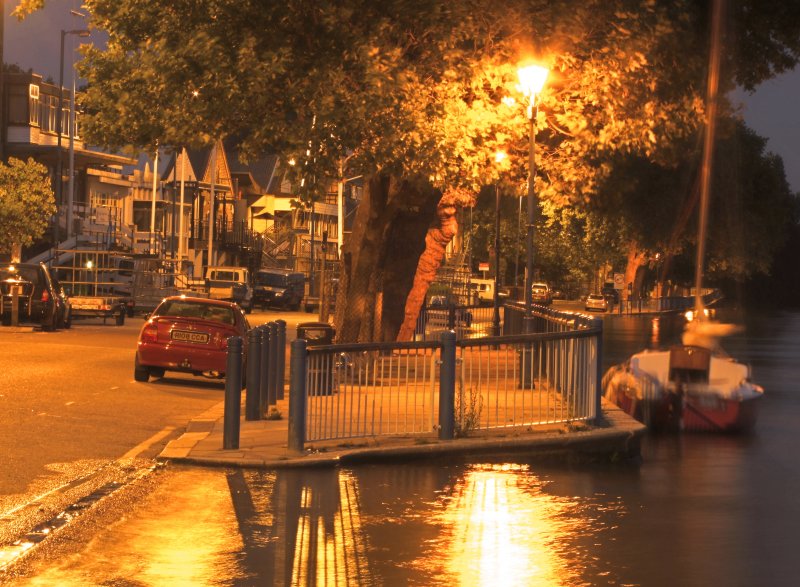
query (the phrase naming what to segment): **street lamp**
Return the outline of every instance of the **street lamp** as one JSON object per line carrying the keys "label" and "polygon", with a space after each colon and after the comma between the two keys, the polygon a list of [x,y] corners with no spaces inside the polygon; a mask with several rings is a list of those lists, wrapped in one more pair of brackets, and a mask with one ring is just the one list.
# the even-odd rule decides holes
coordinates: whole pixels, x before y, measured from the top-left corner
{"label": "street lamp", "polygon": [[[65,37],[68,35],[76,35],[82,37],[87,37],[91,34],[89,30],[85,29],[75,29],[73,30],[61,30],[60,47],[59,74],[59,96],[58,107],[56,115],[57,151],[56,181],[57,203],[63,206],[63,191],[62,132],[63,106],[64,98],[63,91],[64,49]],[[70,224],[72,212],[72,202],[70,201],[66,210],[67,235],[69,236],[71,229]],[[75,97],[73,90],[72,101],[72,108],[75,109]],[[68,132],[71,138],[73,130],[70,125]],[[58,238],[55,238],[54,246],[58,245]],[[56,228],[56,236],[59,234]]]}
{"label": "street lamp", "polygon": [[527,260],[525,282],[525,332],[532,332],[532,286],[534,259],[534,225],[537,206],[534,183],[536,172],[535,155],[536,115],[538,111],[538,96],[543,87],[549,72],[546,68],[536,65],[531,65],[518,69],[518,75],[522,91],[529,99],[527,113],[529,120],[529,168],[527,202],[527,209],[528,217],[526,239],[526,250]]}
{"label": "street lamp", "polygon": [[[500,336],[499,286],[500,258],[500,239],[499,235],[500,227],[500,209],[499,180],[495,182],[495,208],[494,239],[495,262],[494,273],[493,310],[492,336]],[[495,154],[495,161],[499,166],[507,157],[507,153],[503,151],[497,151]]]}

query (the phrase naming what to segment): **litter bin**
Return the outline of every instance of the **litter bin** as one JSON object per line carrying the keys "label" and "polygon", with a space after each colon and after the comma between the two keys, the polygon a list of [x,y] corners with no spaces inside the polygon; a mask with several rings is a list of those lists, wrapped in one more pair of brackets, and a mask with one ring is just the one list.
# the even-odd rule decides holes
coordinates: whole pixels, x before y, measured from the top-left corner
{"label": "litter bin", "polygon": [[[308,368],[308,396],[332,395],[334,389],[334,367],[335,353],[316,353],[310,356]],[[327,323],[321,322],[308,322],[297,324],[297,338],[306,340],[309,347],[332,344],[335,334],[335,329]]]}

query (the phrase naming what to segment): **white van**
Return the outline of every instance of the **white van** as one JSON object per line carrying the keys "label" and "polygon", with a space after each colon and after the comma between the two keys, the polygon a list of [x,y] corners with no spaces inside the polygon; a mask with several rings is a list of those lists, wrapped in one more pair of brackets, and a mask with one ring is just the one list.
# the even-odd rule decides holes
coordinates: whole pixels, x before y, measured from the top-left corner
{"label": "white van", "polygon": [[469,285],[470,291],[470,302],[476,304],[481,304],[492,303],[494,299],[494,292],[495,284],[493,279],[472,278]]}
{"label": "white van", "polygon": [[251,286],[248,268],[223,266],[215,267],[211,266],[206,269],[205,279],[207,291],[210,299],[217,299],[236,302],[248,313],[253,309],[253,291]]}

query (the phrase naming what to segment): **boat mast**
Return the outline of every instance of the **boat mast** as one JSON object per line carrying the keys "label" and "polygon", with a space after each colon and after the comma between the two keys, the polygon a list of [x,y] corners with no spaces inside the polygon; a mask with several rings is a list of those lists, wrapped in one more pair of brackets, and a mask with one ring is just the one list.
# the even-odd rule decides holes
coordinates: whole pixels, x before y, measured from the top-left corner
{"label": "boat mast", "polygon": [[720,67],[722,18],[725,0],[713,0],[712,7],[711,38],[710,48],[706,106],[707,109],[701,175],[701,185],[697,251],[695,281],[695,313],[701,320],[704,315],[704,305],[701,291],[704,269],[708,208],[713,161],[714,143],[718,101],[719,71]]}

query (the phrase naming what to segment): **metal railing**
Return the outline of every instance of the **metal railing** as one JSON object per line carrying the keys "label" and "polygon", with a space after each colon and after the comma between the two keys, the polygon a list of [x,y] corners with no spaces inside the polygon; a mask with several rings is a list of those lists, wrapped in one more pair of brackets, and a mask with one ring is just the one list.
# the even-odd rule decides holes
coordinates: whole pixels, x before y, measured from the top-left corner
{"label": "metal railing", "polygon": [[290,395],[290,447],[300,450],[305,442],[391,435],[437,435],[444,439],[488,429],[523,427],[592,420],[599,415],[602,342],[602,319],[538,309],[534,315],[541,321],[541,332],[457,340],[453,331],[442,332],[440,340],[403,343],[377,343],[310,345],[303,338],[292,342]]}

